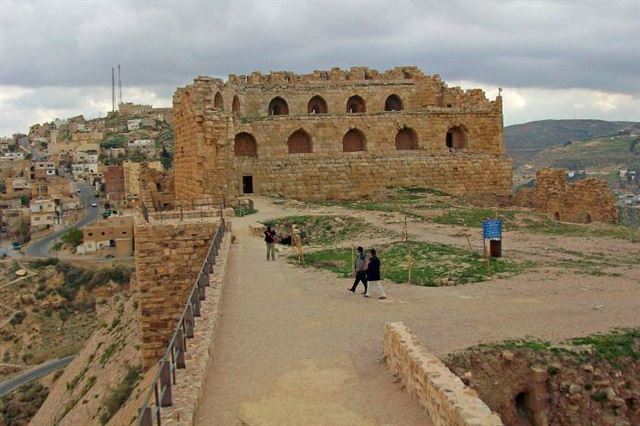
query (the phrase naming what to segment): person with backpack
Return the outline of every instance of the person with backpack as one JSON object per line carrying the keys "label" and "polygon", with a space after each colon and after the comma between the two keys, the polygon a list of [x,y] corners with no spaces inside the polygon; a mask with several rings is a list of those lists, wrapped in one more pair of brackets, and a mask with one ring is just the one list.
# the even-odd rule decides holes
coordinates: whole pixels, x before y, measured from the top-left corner
{"label": "person with backpack", "polygon": [[364,297],[371,297],[371,288],[375,285],[380,295],[378,299],[386,299],[386,295],[382,286],[380,282],[381,279],[380,274],[380,267],[381,263],[379,259],[376,255],[376,250],[371,248],[370,255],[368,260],[367,273],[367,280],[369,285]]}
{"label": "person with backpack", "polygon": [[271,260],[275,261],[275,245],[277,237],[276,231],[271,228],[271,226],[267,226],[266,232],[264,232],[267,249],[267,261],[271,259]]}
{"label": "person with backpack", "polygon": [[367,292],[368,287],[367,282],[367,261],[366,256],[364,253],[363,247],[359,246],[357,249],[357,256],[354,263],[355,280],[352,286],[348,290],[355,294],[356,287],[361,281],[364,286],[364,290],[363,295]]}

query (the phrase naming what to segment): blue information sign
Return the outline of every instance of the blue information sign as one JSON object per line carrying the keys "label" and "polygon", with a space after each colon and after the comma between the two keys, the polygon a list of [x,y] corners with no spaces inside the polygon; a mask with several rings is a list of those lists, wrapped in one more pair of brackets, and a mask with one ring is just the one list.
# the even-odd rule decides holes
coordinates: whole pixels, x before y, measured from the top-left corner
{"label": "blue information sign", "polygon": [[501,238],[502,234],[502,221],[495,219],[490,219],[483,222],[483,235],[484,239]]}

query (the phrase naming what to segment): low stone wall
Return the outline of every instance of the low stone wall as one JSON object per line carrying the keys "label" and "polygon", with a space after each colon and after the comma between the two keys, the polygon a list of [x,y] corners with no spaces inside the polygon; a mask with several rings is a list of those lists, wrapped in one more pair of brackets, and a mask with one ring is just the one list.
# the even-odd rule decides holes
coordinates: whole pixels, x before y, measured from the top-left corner
{"label": "low stone wall", "polygon": [[418,340],[402,322],[386,323],[384,334],[384,351],[388,365],[393,372],[399,376],[403,384],[410,393],[418,398],[419,402],[427,411],[435,426],[497,426],[503,424],[498,415],[492,412],[486,404],[482,401],[474,390],[468,387],[436,357],[426,352],[422,349]]}

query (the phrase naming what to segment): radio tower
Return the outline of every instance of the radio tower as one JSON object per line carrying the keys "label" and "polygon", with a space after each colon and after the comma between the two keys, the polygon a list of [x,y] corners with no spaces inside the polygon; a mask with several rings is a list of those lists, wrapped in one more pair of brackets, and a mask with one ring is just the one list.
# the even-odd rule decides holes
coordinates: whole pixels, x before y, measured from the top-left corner
{"label": "radio tower", "polygon": [[118,65],[118,86],[119,90],[118,99],[118,105],[122,104],[123,102],[122,95],[122,91],[121,72],[121,67],[119,63]]}
{"label": "radio tower", "polygon": [[116,100],[115,89],[115,74],[113,66],[112,68],[112,112],[115,112],[115,104]]}

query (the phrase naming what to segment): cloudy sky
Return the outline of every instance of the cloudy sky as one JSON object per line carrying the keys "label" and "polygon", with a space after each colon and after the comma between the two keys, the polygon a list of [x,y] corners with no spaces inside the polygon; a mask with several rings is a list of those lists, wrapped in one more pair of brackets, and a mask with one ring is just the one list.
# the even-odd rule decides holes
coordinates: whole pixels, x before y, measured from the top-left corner
{"label": "cloudy sky", "polygon": [[111,107],[111,66],[123,65],[123,100],[169,107],[175,87],[187,84],[197,75],[221,76],[271,70],[289,70],[301,73],[333,67],[367,66],[381,70],[400,65],[417,65],[429,74],[440,74],[449,84],[484,88],[491,99],[502,86],[505,103],[505,125],[547,118],[590,118],[640,121],[640,1],[563,2],[449,1],[232,1],[26,1],[0,0],[0,135],[27,131],[29,124],[84,113],[86,117],[104,116]]}

